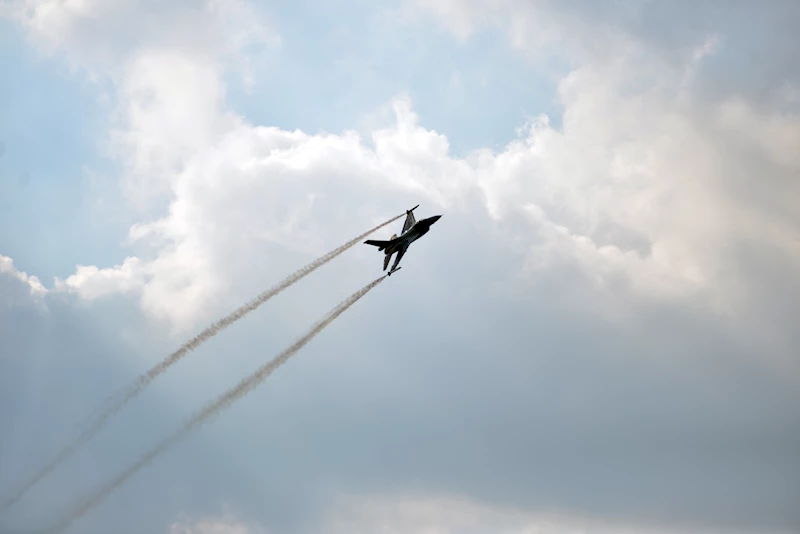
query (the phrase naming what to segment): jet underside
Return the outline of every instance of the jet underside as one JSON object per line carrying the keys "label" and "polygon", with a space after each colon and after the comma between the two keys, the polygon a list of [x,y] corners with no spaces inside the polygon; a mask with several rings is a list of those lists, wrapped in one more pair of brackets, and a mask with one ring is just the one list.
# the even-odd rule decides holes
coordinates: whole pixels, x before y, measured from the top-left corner
{"label": "jet underside", "polygon": [[385,255],[383,269],[385,271],[388,265],[392,255],[397,254],[393,266],[388,275],[399,269],[398,264],[410,245],[429,231],[431,225],[437,221],[441,216],[440,215],[421,220],[417,222],[414,217],[413,212],[416,206],[407,212],[406,219],[400,236],[393,235],[391,239],[386,241],[378,240],[368,240],[364,243],[378,247],[378,251],[383,251]]}

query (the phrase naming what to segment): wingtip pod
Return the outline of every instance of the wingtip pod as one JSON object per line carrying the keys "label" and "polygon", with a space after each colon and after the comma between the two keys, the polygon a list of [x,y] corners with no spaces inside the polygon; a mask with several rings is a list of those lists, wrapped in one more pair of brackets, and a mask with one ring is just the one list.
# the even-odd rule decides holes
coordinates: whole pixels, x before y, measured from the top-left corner
{"label": "wingtip pod", "polygon": [[413,212],[413,210],[414,210],[419,207],[419,204],[417,205],[412,208],[408,210],[406,210],[406,212],[407,214]]}

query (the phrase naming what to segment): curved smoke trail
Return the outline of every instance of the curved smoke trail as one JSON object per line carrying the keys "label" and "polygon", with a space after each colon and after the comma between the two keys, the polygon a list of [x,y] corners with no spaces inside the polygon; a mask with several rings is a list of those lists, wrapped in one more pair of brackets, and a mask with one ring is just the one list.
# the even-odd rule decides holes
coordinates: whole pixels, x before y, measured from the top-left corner
{"label": "curved smoke trail", "polygon": [[101,410],[88,427],[41,469],[0,507],[0,511],[7,509],[19,500],[28,490],[72,456],[96,434],[108,421],[116,413],[161,374],[191,351],[249,313],[253,311],[276,295],[358,243],[372,233],[406,215],[402,213],[369,230],[308,264],[221,319],[213,323],[149,370],[137,378],[133,383],[105,401]]}
{"label": "curved smoke trail", "polygon": [[64,531],[75,520],[82,516],[96,506],[106,497],[142,468],[171,446],[185,437],[198,426],[209,421],[260,385],[267,378],[279,367],[288,360],[340,315],[386,278],[385,274],[353,294],[334,308],[305,334],[289,347],[224,393],[196,414],[174,433],[159,443],[132,465],[73,509],[71,513],[46,533],[57,534]]}

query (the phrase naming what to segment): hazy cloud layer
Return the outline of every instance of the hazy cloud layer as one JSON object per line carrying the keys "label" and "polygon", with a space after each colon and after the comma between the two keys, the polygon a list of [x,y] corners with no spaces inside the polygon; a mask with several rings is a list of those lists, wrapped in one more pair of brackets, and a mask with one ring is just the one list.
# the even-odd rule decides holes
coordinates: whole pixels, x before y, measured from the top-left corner
{"label": "hazy cloud layer", "polygon": [[[130,251],[114,265],[83,265],[45,287],[0,255],[3,323],[19,325],[1,330],[8,403],[0,423],[15,436],[0,455],[20,478],[53,450],[41,445],[16,462],[30,436],[53,435],[48,422],[81,418],[105,393],[87,388],[105,376],[135,376],[194,332],[338,242],[404,208],[420,203],[420,215],[444,213],[442,220],[403,260],[408,267],[374,292],[260,390],[177,454],[166,456],[77,526],[95,532],[240,533],[279,531],[483,532],[790,531],[800,526],[800,361],[795,317],[800,316],[800,155],[797,35],[785,23],[797,15],[796,3],[616,3],[435,0],[386,7],[410,31],[427,31],[431,19],[462,42],[491,35],[554,77],[560,117],[521,117],[518,137],[501,149],[479,148],[462,157],[451,154],[447,133],[430,130],[404,91],[373,114],[369,130],[317,134],[260,124],[235,111],[227,95],[232,74],[247,81],[253,54],[279,54],[282,43],[314,36],[284,35],[267,10],[243,1],[188,3],[21,2],[6,9],[37,46],[113,87],[114,125],[105,142],[122,166],[120,186],[140,216],[124,238]],[[251,371],[338,299],[373,277],[381,265],[375,250],[356,249],[331,264],[198,353],[93,447],[102,453],[88,472],[69,467],[10,519],[43,523],[32,510],[66,509],[75,498],[58,498],[69,484],[88,492],[166,433],[180,416]],[[26,390],[36,382],[50,384],[83,347],[96,347],[74,360],[98,375],[76,373],[64,387]],[[243,513],[218,520],[219,502],[231,500]],[[57,393],[73,398],[76,406],[47,411]],[[147,519],[136,515],[133,505],[153,510]],[[50,367],[55,348],[62,348],[59,367]]]}

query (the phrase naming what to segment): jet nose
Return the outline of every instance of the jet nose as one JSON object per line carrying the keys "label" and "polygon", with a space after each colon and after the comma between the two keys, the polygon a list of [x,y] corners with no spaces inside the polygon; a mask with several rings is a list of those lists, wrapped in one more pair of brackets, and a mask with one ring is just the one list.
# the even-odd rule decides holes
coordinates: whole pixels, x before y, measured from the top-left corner
{"label": "jet nose", "polygon": [[432,224],[438,221],[442,216],[443,215],[438,215],[430,217],[430,223]]}

